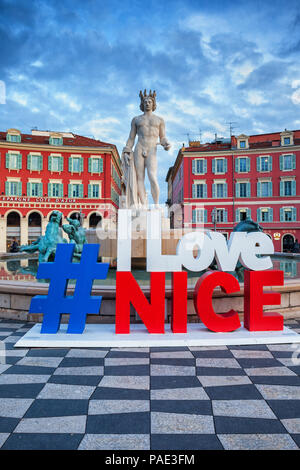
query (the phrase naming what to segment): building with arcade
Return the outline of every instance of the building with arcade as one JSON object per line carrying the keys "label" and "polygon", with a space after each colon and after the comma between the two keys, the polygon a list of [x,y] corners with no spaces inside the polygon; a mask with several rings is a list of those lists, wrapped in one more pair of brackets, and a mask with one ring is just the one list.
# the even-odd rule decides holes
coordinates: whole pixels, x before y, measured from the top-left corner
{"label": "building with arcade", "polygon": [[56,132],[33,130],[31,134],[22,134],[18,129],[10,129],[5,132],[0,132],[0,163],[1,167],[0,188],[0,252],[6,252],[14,238],[20,244],[30,243],[43,233],[49,220],[49,216],[53,210],[59,210],[63,215],[63,224],[67,217],[76,218],[81,217],[83,226],[87,228],[105,224],[106,220],[116,221],[121,189],[121,166],[119,154],[115,145],[75,134],[71,132]]}
{"label": "building with arcade", "polygon": [[211,143],[190,142],[188,147],[183,147],[179,150],[174,166],[169,169],[166,180],[168,184],[168,203],[170,207],[171,223],[172,227],[203,227],[222,232],[228,237],[236,224],[248,217],[258,223],[273,240],[275,251],[291,251],[296,240],[300,240],[300,130],[285,131],[250,136],[243,134],[226,139],[216,139]]}

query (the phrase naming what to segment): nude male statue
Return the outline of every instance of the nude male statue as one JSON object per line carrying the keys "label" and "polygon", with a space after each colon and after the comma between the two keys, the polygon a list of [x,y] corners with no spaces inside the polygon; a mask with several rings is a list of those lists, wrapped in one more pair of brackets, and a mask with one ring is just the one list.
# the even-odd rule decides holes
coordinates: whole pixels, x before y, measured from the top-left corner
{"label": "nude male statue", "polygon": [[[124,180],[126,187],[127,206],[140,204],[145,207],[147,206],[147,199],[144,182],[146,168],[151,187],[151,192],[155,206],[159,204],[159,187],[157,179],[157,160],[156,153],[157,145],[162,145],[166,151],[171,147],[165,135],[165,124],[163,119],[152,112],[156,109],[156,92],[150,92],[148,96],[145,89],[144,95],[141,90],[139,95],[141,100],[140,108],[144,113],[133,118],[129,137],[122,153]],[[133,153],[132,150],[137,134],[138,139]]]}

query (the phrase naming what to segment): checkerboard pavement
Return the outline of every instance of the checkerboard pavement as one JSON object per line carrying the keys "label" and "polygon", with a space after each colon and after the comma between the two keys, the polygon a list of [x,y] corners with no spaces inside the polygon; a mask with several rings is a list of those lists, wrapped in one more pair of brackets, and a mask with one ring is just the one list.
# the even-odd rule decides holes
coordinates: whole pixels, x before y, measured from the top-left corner
{"label": "checkerboard pavement", "polygon": [[[0,324],[0,340],[5,344],[6,358],[0,357],[0,449],[55,449],[158,450],[245,449],[298,449],[300,445],[300,360],[295,362],[291,354],[298,355],[289,344],[218,347],[191,347],[51,349],[38,348],[24,349],[14,348],[14,344],[33,324],[2,320]],[[290,320],[284,324],[300,332],[300,321]]]}

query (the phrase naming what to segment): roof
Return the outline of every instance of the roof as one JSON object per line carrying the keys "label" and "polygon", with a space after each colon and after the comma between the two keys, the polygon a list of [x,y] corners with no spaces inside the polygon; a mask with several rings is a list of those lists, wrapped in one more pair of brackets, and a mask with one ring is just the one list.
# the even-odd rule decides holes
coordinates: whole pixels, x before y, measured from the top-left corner
{"label": "roof", "polygon": [[[114,144],[109,143],[83,136],[72,133],[72,137],[63,137],[63,146],[82,147],[108,147],[117,148]],[[24,143],[39,145],[49,145],[49,135],[41,135],[25,134],[21,133],[21,144]],[[0,142],[6,142],[6,131],[4,132],[0,132]]]}

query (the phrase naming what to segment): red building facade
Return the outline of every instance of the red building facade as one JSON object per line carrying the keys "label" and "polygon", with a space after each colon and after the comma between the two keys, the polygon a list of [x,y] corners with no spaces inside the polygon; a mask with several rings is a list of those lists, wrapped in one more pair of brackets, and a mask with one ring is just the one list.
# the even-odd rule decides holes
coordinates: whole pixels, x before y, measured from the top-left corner
{"label": "red building facade", "polygon": [[247,218],[259,223],[272,238],[276,251],[290,251],[296,239],[300,240],[300,130],[285,132],[249,136],[245,135],[234,136],[230,139],[217,140],[210,144],[201,144],[197,142],[191,142],[189,147],[180,150],[172,170],[168,172],[169,205],[177,204],[174,211],[173,227],[201,227],[222,232],[228,237],[236,224]]}
{"label": "red building facade", "polygon": [[115,145],[70,133],[57,133],[46,131],[32,131],[32,134],[22,134],[16,129],[10,129],[6,132],[0,132],[0,166],[1,170],[0,185],[0,252],[5,252],[15,236],[19,244],[28,244],[42,234],[49,220],[49,216],[53,210],[58,210],[63,213],[63,218],[80,216],[85,227],[96,227],[99,223],[105,225],[106,220],[111,222],[116,220],[121,190],[121,167],[119,154]]}

